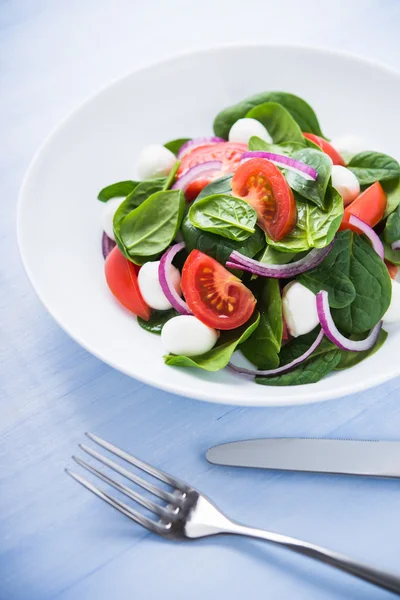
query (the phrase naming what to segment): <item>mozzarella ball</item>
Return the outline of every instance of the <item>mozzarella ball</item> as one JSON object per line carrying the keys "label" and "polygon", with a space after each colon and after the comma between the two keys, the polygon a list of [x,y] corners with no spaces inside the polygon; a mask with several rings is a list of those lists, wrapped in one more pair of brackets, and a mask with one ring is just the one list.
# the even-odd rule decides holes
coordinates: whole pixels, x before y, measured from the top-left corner
{"label": "mozzarella ball", "polygon": [[390,305],[388,309],[383,318],[384,322],[393,324],[400,323],[400,283],[395,280],[392,280],[392,296]]}
{"label": "mozzarella ball", "polygon": [[212,349],[220,334],[214,329],[207,326],[194,316],[186,315],[181,315],[172,318],[162,327],[161,338],[162,342],[166,350],[170,353],[177,355],[193,356],[202,354]]}
{"label": "mozzarella ball", "polygon": [[[152,308],[158,310],[169,310],[172,306],[166,297],[159,282],[159,277],[158,273],[159,269],[160,261],[146,262],[140,269],[138,276],[138,283],[140,291],[146,303]],[[171,265],[169,268],[169,277],[173,286],[179,295],[181,295],[180,282],[180,272],[175,266]]]}
{"label": "mozzarella ball", "polygon": [[165,176],[170,172],[177,159],[175,155],[161,144],[155,144],[145,147],[142,151],[137,166],[137,172],[140,179],[147,179],[158,176]]}
{"label": "mozzarella ball", "polygon": [[248,144],[250,137],[256,136],[267,142],[271,143],[272,140],[267,130],[262,123],[255,119],[251,118],[242,118],[234,123],[229,132],[229,141],[232,142],[243,143]]}
{"label": "mozzarella ball", "polygon": [[108,237],[115,241],[113,226],[113,219],[116,211],[121,204],[125,199],[124,197],[116,197],[107,201],[103,207],[102,222],[104,232],[106,233]]}
{"label": "mozzarella ball", "polygon": [[291,282],[283,288],[282,299],[282,308],[283,316],[289,332],[294,338],[310,332],[318,325],[319,321],[316,302],[316,297],[314,293],[298,282]]}
{"label": "mozzarella ball", "polygon": [[341,194],[345,206],[352,202],[360,193],[360,185],[358,179],[351,170],[339,165],[332,165],[332,186]]}
{"label": "mozzarella ball", "polygon": [[363,151],[367,148],[367,144],[362,139],[352,135],[348,135],[339,137],[333,139],[330,143],[335,149],[339,154],[346,158],[348,158]]}

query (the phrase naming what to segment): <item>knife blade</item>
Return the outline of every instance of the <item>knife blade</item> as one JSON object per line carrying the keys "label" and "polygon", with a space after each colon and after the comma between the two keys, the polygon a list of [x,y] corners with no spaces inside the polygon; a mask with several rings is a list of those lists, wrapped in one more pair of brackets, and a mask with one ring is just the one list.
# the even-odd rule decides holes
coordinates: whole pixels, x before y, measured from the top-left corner
{"label": "knife blade", "polygon": [[392,441],[369,441],[326,439],[296,438],[270,438],[263,439],[239,441],[219,445],[209,449],[206,454],[206,458],[210,463],[227,466],[261,468],[266,469],[309,472],[354,475],[400,478],[400,442]]}

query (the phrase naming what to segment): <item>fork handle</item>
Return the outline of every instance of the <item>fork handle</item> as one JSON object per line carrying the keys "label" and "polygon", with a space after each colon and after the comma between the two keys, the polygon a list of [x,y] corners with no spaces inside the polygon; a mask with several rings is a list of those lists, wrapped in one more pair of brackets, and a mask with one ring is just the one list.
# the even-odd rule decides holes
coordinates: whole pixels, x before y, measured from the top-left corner
{"label": "fork handle", "polygon": [[254,528],[248,527],[234,523],[228,533],[251,537],[261,539],[282,546],[299,554],[305,555],[355,576],[379,587],[400,595],[400,577],[387,572],[351,559],[343,555],[324,548],[320,546],[283,535]]}

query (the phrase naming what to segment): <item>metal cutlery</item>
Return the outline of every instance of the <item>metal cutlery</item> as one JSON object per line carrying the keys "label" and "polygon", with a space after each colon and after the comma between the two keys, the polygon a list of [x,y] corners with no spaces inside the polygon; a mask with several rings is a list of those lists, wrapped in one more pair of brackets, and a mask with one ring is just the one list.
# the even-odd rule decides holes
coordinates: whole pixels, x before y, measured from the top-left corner
{"label": "metal cutlery", "polygon": [[300,554],[308,556],[367,581],[375,585],[400,595],[400,577],[352,559],[328,549],[284,535],[245,526],[229,519],[204,495],[186,483],[146,463],[93,434],[87,436],[94,442],[106,450],[157,479],[168,486],[168,490],[145,479],[106,456],[86,445],[79,446],[82,450],[98,461],[149,492],[161,500],[163,504],[152,500],[124,484],[117,481],[95,466],[76,456],[73,457],[76,463],[135,502],[141,505],[159,517],[155,519],[149,517],[95,485],[76,472],[66,469],[67,473],[86,488],[132,520],[154,533],[166,538],[177,540],[190,540],[220,534],[229,534],[245,536],[261,539],[286,548]]}

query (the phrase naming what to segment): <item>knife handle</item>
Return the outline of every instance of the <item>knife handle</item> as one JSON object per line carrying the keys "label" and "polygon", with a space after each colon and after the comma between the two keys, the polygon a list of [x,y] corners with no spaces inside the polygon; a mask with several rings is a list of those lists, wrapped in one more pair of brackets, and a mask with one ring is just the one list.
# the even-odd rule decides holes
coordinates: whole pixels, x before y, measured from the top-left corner
{"label": "knife handle", "polygon": [[247,527],[237,523],[232,523],[233,528],[225,533],[237,534],[264,540],[282,546],[299,554],[305,555],[341,570],[400,596],[400,576],[395,575],[349,558],[344,555],[337,553],[317,545],[299,540],[298,539],[255,528]]}

